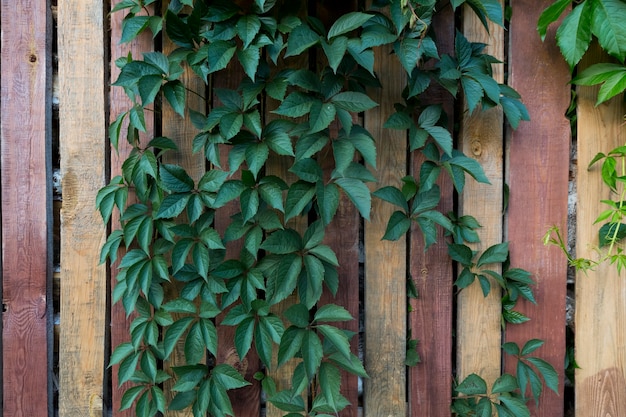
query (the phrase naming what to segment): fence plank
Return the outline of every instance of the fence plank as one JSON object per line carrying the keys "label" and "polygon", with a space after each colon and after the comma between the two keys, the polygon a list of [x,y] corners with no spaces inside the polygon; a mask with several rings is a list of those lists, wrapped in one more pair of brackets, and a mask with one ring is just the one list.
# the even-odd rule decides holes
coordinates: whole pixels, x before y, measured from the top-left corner
{"label": "fence plank", "polygon": [[[94,205],[98,189],[105,185],[106,173],[104,137],[106,137],[104,51],[104,13],[101,0],[79,1],[60,0],[58,5],[59,73],[60,96],[61,168],[64,198],[61,213],[62,230],[61,235],[61,327],[59,361],[60,382],[59,415],[65,417],[102,416],[105,349],[107,276],[105,265],[99,265],[100,249],[105,239],[106,229]],[[84,156],[84,149],[89,149],[89,159]]]}
{"label": "fence plank", "polygon": [[[120,71],[114,63],[116,59],[127,56],[129,52],[136,58],[141,57],[141,53],[153,50],[153,41],[150,31],[145,32],[130,43],[120,44],[122,29],[122,21],[126,12],[115,12],[110,16],[111,26],[111,67],[110,76],[113,83],[119,75]],[[111,305],[110,330],[110,337],[112,350],[118,345],[130,340],[129,326],[134,316],[127,317],[121,302]],[[134,407],[120,412],[120,406],[123,392],[131,386],[127,383],[120,387],[118,381],[118,364],[112,367],[112,405],[114,417],[134,417]],[[131,107],[131,103],[121,87],[112,87],[109,96],[110,122],[114,121],[117,115],[126,111]],[[133,148],[122,137],[119,143],[118,152],[112,149],[110,171],[111,176],[121,175],[121,166]],[[154,118],[147,116],[146,121],[146,134],[140,134],[140,139],[153,136],[154,128]],[[111,288],[115,289],[118,263],[111,266]],[[111,223],[113,229],[120,228],[119,217],[114,210]],[[124,0],[111,0],[111,9],[112,7]],[[129,194],[128,204],[133,204],[133,196]],[[152,6],[147,6],[147,10],[152,14],[154,10]],[[124,126],[122,132],[126,131]]]}
{"label": "fence plank", "polygon": [[[537,285],[533,287],[538,305],[519,301],[519,310],[531,318],[528,323],[507,326],[505,339],[521,344],[535,337],[544,340],[546,344],[535,353],[555,366],[559,373],[560,397],[550,391],[545,393],[536,412],[539,416],[563,416],[563,371],[565,344],[565,312],[567,260],[556,248],[544,248],[541,238],[552,224],[565,230],[567,215],[570,133],[569,121],[564,117],[570,99],[569,72],[554,41],[554,28],[543,44],[536,30],[537,21],[541,11],[550,5],[551,1],[516,0],[513,4],[513,12],[510,29],[509,84],[521,94],[528,106],[531,121],[522,123],[518,129],[510,133],[507,143],[507,179],[510,186],[510,196],[508,208],[508,236],[510,240],[511,265],[531,271]],[[506,370],[514,373],[514,361],[507,357]]]}
{"label": "fence plank", "polygon": [[[617,416],[626,415],[626,373],[624,349],[626,342],[626,287],[623,276],[617,273],[615,265],[604,263],[591,272],[576,274],[576,360],[581,368],[576,370],[576,414],[580,416]],[[595,259],[597,255],[593,248],[598,246],[598,231],[601,224],[592,225],[597,215],[607,208],[600,200],[616,198],[602,182],[600,164],[587,171],[588,164],[598,152],[606,153],[618,146],[623,146],[626,138],[623,120],[626,110],[621,95],[595,108],[598,87],[577,87],[578,99],[578,169],[577,179],[578,201],[576,243],[577,256]],[[607,56],[600,53],[598,45],[593,45],[586,55],[581,66],[585,67],[597,62],[606,62]]]}
{"label": "fence plank", "polygon": [[24,1],[19,3],[3,2],[1,6],[1,91],[0,128],[1,154],[2,272],[3,305],[2,322],[2,412],[5,417],[30,416],[45,416],[52,402],[48,378],[42,377],[42,372],[51,372],[48,351],[53,346],[48,334],[51,329],[48,325],[52,306],[51,293],[46,289],[51,267],[51,253],[47,244],[51,241],[51,191],[49,187],[51,122],[51,105],[50,96],[51,62],[49,4],[45,1]]}
{"label": "fence plank", "polygon": [[[411,310],[409,317],[412,338],[417,339],[421,363],[409,369],[409,416],[449,417],[452,385],[452,316],[453,312],[452,263],[447,253],[447,246],[443,231],[439,229],[437,243],[425,251],[423,236],[416,226],[412,226],[410,248],[410,275],[416,286],[418,298],[410,300]],[[434,15],[432,26],[436,33],[440,53],[454,53],[455,15],[452,6],[448,4]],[[450,130],[454,122],[454,99],[440,84],[433,84],[426,92],[425,104],[441,104],[448,117]],[[449,177],[445,174],[440,177],[438,184],[441,190],[441,200],[438,209],[445,213],[453,210],[454,198],[452,183]],[[413,176],[418,178],[421,165],[425,159],[415,153],[411,162]]]}
{"label": "fence plank", "polygon": [[[166,153],[163,157],[163,163],[174,164],[183,167],[197,185],[205,172],[205,158],[202,152],[192,154],[192,144],[197,131],[191,122],[188,113],[184,119],[174,111],[172,107],[163,100],[161,108],[161,129],[162,135],[171,139],[177,144],[178,148],[176,152]],[[204,113],[205,107],[205,83],[187,66],[180,79],[187,90],[186,107],[192,110]],[[168,362],[164,364],[164,369],[173,375],[173,367],[186,365],[184,350],[185,336],[182,336],[179,340]],[[183,282],[174,281],[165,286],[166,299],[177,298],[183,286]],[[190,407],[183,410],[167,410],[165,416],[170,417],[190,417],[194,415]],[[169,403],[177,393],[171,389],[175,382],[175,378],[164,382],[164,393]],[[176,45],[164,36],[163,41],[162,52],[167,55],[178,49]],[[169,2],[165,0],[161,8],[164,16]],[[173,314],[175,319],[179,319],[181,314]]]}
{"label": "fence plank", "polygon": [[[471,115],[465,107],[461,126],[460,145],[464,154],[480,162],[491,184],[482,184],[472,180],[468,181],[460,198],[460,214],[474,216],[483,227],[477,230],[481,241],[472,247],[476,250],[483,251],[489,247],[502,241],[503,173],[503,118],[501,108],[493,108],[486,111],[477,110]],[[458,297],[457,342],[457,372],[460,380],[472,373],[480,375],[490,387],[500,374],[501,340],[500,318],[501,312],[501,293],[495,279],[490,279],[492,291],[485,298],[478,281],[460,292]],[[500,26],[490,23],[488,33],[473,11],[467,5],[463,11],[463,32],[470,42],[482,42],[488,44],[484,51],[503,62],[504,56],[504,29]],[[503,83],[504,75],[503,65],[493,65],[493,76],[499,83]],[[499,271],[499,266],[491,265],[490,268]]]}
{"label": "fence plank", "polygon": [[[364,237],[365,259],[365,366],[370,378],[364,381],[364,410],[366,416],[404,416],[406,412],[406,386],[405,351],[406,325],[406,241],[404,237],[395,242],[380,240],[385,232],[387,223],[394,210],[392,206],[378,199],[373,199],[371,221],[366,221]],[[374,68],[379,77],[383,88],[371,92],[373,98],[380,106],[365,113],[365,128],[375,137],[378,154],[375,188],[391,185],[399,185],[400,179],[407,174],[407,132],[384,129],[383,124],[394,110],[394,106],[406,83],[406,72],[396,59],[387,60],[382,58],[389,56],[391,51],[389,47],[376,48],[377,59]]]}

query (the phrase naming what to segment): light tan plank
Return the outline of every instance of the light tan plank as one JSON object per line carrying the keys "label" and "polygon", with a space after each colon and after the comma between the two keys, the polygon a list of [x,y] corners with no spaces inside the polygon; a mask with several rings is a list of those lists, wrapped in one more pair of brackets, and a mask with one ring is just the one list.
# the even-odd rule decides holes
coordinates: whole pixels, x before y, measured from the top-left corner
{"label": "light tan plank", "polygon": [[[576,372],[576,416],[626,416],[626,282],[623,275],[618,274],[614,265],[603,263],[592,272],[576,274],[576,360],[580,367]],[[599,200],[619,198],[601,182],[600,164],[595,165],[591,170],[587,170],[588,164],[598,152],[606,153],[618,146],[623,146],[626,140],[626,131],[623,118],[626,108],[620,96],[595,108],[598,87],[578,87],[578,128],[578,197],[576,243],[577,257],[598,258],[592,247],[598,246],[598,231],[601,224],[593,225],[596,216],[608,207]],[[583,61],[585,67],[597,62],[606,62],[606,57],[599,53],[596,45],[592,51],[588,51]]]}
{"label": "light tan plank", "polygon": [[[494,108],[483,112],[480,108],[471,115],[465,107],[462,121],[460,137],[461,147],[464,154],[480,162],[491,184],[480,184],[469,177],[460,200],[460,214],[474,216],[483,227],[478,230],[481,242],[473,246],[474,250],[483,251],[487,248],[502,241],[503,171],[503,117],[501,108]],[[458,297],[457,352],[457,375],[460,380],[472,373],[479,374],[490,387],[500,374],[501,342],[500,316],[501,312],[501,293],[495,280],[491,279],[492,292],[485,298],[478,281],[460,292]],[[500,60],[504,60],[504,32],[502,28],[490,22],[489,34],[469,6],[463,9],[463,32],[470,42],[482,42],[488,44],[484,52],[492,55]],[[494,65],[493,71],[494,77],[499,83],[503,82],[503,65]],[[488,266],[499,273],[499,266]]]}
{"label": "light tan plank", "polygon": [[106,304],[107,278],[105,265],[99,265],[99,253],[105,238],[105,228],[95,206],[96,193],[105,183],[105,154],[106,122],[105,118],[104,27],[102,4],[99,0],[76,1],[60,0],[58,5],[60,108],[60,133],[61,170],[63,178],[63,204],[61,212],[61,321],[59,363],[60,372],[59,415],[63,417],[100,416],[103,412],[103,391],[105,356]]}
{"label": "light tan plank", "polygon": [[[404,237],[395,242],[382,241],[388,220],[395,210],[391,205],[378,199],[373,199],[371,221],[365,221],[365,366],[370,378],[364,381],[364,410],[367,417],[405,416],[406,412],[406,368],[404,363],[406,335],[406,241]],[[394,110],[393,104],[398,101],[406,82],[405,70],[395,58],[387,59],[390,53],[389,47],[382,47],[376,50],[375,72],[379,77],[383,88],[369,92],[379,106],[365,113],[364,127],[375,137],[378,152],[376,178],[378,182],[371,188],[378,188],[389,185],[399,185],[400,179],[407,174],[407,141],[406,132],[382,128],[383,124]]]}

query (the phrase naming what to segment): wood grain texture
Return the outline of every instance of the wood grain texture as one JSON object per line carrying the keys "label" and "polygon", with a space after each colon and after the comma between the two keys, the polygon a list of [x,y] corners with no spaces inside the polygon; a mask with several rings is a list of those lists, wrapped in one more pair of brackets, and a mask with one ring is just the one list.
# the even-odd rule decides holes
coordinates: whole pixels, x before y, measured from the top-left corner
{"label": "wood grain texture", "polygon": [[2,282],[3,296],[2,331],[2,412],[4,417],[47,416],[52,402],[46,372],[51,372],[47,349],[52,349],[50,319],[52,304],[47,286],[48,279],[51,275],[51,260],[48,245],[51,240],[51,191],[48,186],[48,171],[50,171],[51,109],[51,61],[49,5],[46,1],[26,0],[16,5],[12,2],[3,2],[1,6],[1,75],[0,126],[1,158],[0,165],[2,229]]}
{"label": "wood grain texture", "polygon": [[[556,224],[564,232],[567,218],[569,162],[571,134],[568,120],[564,116],[570,102],[569,71],[554,41],[554,26],[543,43],[536,31],[537,20],[542,10],[550,5],[551,1],[514,0],[510,29],[509,84],[521,94],[529,110],[531,121],[521,123],[518,129],[510,132],[507,142],[507,182],[510,187],[508,211],[508,236],[512,266],[523,268],[531,272],[536,283],[533,288],[537,302],[536,306],[526,302],[518,302],[519,310],[531,318],[526,324],[506,326],[505,340],[522,344],[533,338],[543,339],[546,344],[534,353],[550,362],[559,373],[559,396],[546,390],[537,409],[531,404],[533,414],[540,416],[563,416],[563,371],[565,344],[565,311],[567,260],[555,247],[547,248],[542,245],[542,238],[549,227]],[[515,362],[507,358],[505,365],[507,371],[514,372]]]}
{"label": "wood grain texture", "polygon": [[[106,182],[106,139],[105,98],[104,13],[101,0],[77,1],[60,0],[58,6],[59,74],[60,96],[60,148],[64,198],[61,213],[61,275],[62,279],[60,308],[61,324],[59,361],[60,368],[59,416],[64,417],[102,416],[107,314],[107,281],[106,266],[99,263],[99,254],[106,237],[106,228],[95,207],[96,193]],[[85,149],[89,149],[89,157],[85,158]]]}
{"label": "wood grain texture", "polygon": [[[373,199],[371,221],[366,221],[364,234],[365,260],[365,366],[370,378],[364,381],[364,411],[366,416],[387,417],[405,416],[406,412],[406,370],[404,360],[406,352],[406,280],[407,276],[406,259],[406,241],[405,236],[394,242],[380,240],[385,232],[387,223],[394,210],[391,205],[378,199]],[[365,113],[365,127],[376,140],[377,154],[376,188],[391,185],[398,185],[407,172],[407,141],[406,132],[382,128],[383,124],[394,110],[393,104],[398,101],[406,82],[405,71],[396,59],[383,59],[391,53],[389,47],[382,47],[375,50],[376,57],[375,70],[384,88],[371,91],[371,96],[380,106]]]}
{"label": "wood grain texture", "polygon": [[[409,322],[412,338],[417,339],[421,363],[408,369],[409,384],[409,415],[413,417],[449,417],[453,374],[452,359],[453,279],[452,262],[447,253],[446,239],[440,227],[436,243],[426,251],[422,234],[414,224],[410,236],[410,277],[414,281],[419,298],[410,300],[411,310],[409,314]],[[435,31],[438,42],[439,53],[454,53],[455,15],[449,3],[435,15],[432,26]],[[450,130],[454,120],[454,99],[444,88],[437,84],[432,84],[425,93],[424,104],[441,104],[448,117]],[[452,183],[448,175],[444,174],[439,179],[438,184],[441,190],[441,200],[438,208],[443,214],[454,209],[454,195]],[[411,154],[412,175],[418,179],[423,158],[420,153]]]}
{"label": "wood grain texture", "polygon": [[[471,246],[473,250],[483,251],[491,246],[502,242],[503,222],[502,218],[503,196],[503,145],[504,131],[502,111],[500,107],[482,111],[479,107],[471,115],[466,105],[462,118],[459,145],[464,154],[477,160],[482,166],[491,184],[481,184],[469,178],[459,200],[459,214],[474,216],[483,227],[477,230],[481,242]],[[494,279],[490,279],[492,291],[485,298],[478,281],[460,292],[458,297],[457,324],[457,375],[460,381],[473,372],[480,375],[490,388],[501,373],[501,293],[500,288]],[[473,11],[467,5],[463,11],[463,33],[470,42],[480,42],[488,44],[484,51],[502,61],[504,57],[504,29],[490,22],[488,33]],[[501,84],[504,78],[503,65],[493,65],[493,76]],[[487,265],[491,269],[500,272],[500,265]]]}
{"label": "wood grain texture", "polygon": [[[576,416],[617,416],[626,415],[626,321],[626,286],[623,275],[618,274],[615,266],[604,263],[586,274],[578,273],[576,279],[576,360],[581,368],[576,370]],[[601,224],[593,224],[597,215],[607,208],[600,200],[617,198],[601,180],[601,162],[588,171],[589,162],[600,152],[607,153],[616,147],[625,145],[626,135],[623,120],[626,109],[621,96],[595,107],[598,87],[581,87],[577,88],[578,98],[577,122],[578,140],[578,196],[576,242],[577,256],[594,259],[598,257],[593,248],[598,246],[598,232]],[[587,53],[581,65],[585,67],[597,62],[606,62],[607,57],[600,52],[598,46],[594,44]]]}
{"label": "wood grain texture", "polygon": [[[129,52],[135,57],[141,57],[141,53],[153,50],[154,46],[151,33],[146,32],[130,43],[120,44],[122,25],[125,12],[117,12],[112,14],[110,18],[111,32],[111,48],[110,55],[111,59],[110,78],[113,83],[121,73],[114,63],[116,59],[127,56]],[[111,348],[130,340],[129,327],[134,316],[127,317],[121,302],[111,305],[110,312],[110,334]],[[120,407],[122,396],[125,390],[129,388],[130,384],[125,384],[120,387],[118,383],[118,366],[114,365],[112,369],[112,408],[114,417],[134,417],[134,407],[120,412]],[[121,87],[111,87],[109,98],[110,122],[113,122],[118,115],[130,109],[131,103]],[[118,152],[112,149],[110,161],[110,173],[111,177],[121,174],[122,165],[132,149],[124,137],[119,140]],[[147,114],[146,121],[146,133],[139,136],[141,140],[153,137],[154,127],[154,118]],[[111,288],[115,288],[118,262],[111,266]],[[111,226],[113,230],[120,228],[118,211],[113,211]],[[111,0],[111,8],[115,7],[121,0]],[[133,196],[129,194],[128,205],[133,203]],[[153,13],[152,5],[147,8]],[[121,132],[125,132],[125,124]]]}
{"label": "wood grain texture", "polygon": [[[205,164],[206,160],[202,152],[192,154],[192,148],[193,140],[198,131],[192,124],[188,114],[183,118],[175,112],[171,106],[163,98],[161,117],[161,129],[162,135],[171,139],[177,144],[178,150],[174,152],[169,152],[164,155],[162,161],[168,164],[174,164],[183,167],[197,185],[205,172]],[[187,98],[186,105],[188,109],[204,113],[205,107],[205,83],[187,66],[180,78],[187,90]],[[174,374],[172,367],[187,365],[184,354],[185,334],[179,340],[169,360],[164,365],[164,369],[172,375]],[[183,286],[181,282],[173,281],[165,286],[167,300],[179,297],[179,292]],[[167,410],[165,417],[190,417],[194,415],[190,407],[183,410]],[[163,389],[168,403],[172,400],[177,393],[171,390],[176,380],[170,379],[164,383]],[[162,45],[162,52],[168,55],[178,47],[165,36]],[[165,13],[169,2],[165,1],[162,6],[163,13]],[[175,319],[180,318],[181,314],[173,314]]]}

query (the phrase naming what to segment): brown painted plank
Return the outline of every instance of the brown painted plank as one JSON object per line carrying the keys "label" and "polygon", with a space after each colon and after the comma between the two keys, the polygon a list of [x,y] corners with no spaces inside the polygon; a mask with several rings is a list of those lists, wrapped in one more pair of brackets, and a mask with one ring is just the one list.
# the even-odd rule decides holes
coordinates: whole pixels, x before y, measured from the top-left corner
{"label": "brown painted plank", "polygon": [[[116,12],[111,15],[111,68],[110,75],[112,83],[116,80],[120,71],[114,63],[117,58],[127,56],[130,51],[135,58],[140,58],[142,53],[153,50],[153,42],[151,33],[145,32],[132,42],[125,44],[120,44],[122,26],[122,22],[125,12]],[[118,345],[130,340],[129,326],[134,316],[127,318],[121,302],[111,305],[110,330],[110,337],[112,350]],[[127,383],[120,387],[118,383],[118,365],[112,366],[112,408],[114,417],[134,417],[134,407],[123,411],[119,411],[123,392],[131,386]],[[114,121],[117,115],[126,111],[131,107],[131,103],[121,87],[111,87],[110,94],[110,122]],[[123,136],[119,142],[118,152],[112,149],[111,156],[110,169],[111,177],[121,174],[122,165],[132,149]],[[146,133],[139,136],[141,140],[153,137],[154,127],[154,118],[147,116],[146,121]],[[117,264],[111,266],[111,289],[116,286]],[[111,223],[112,229],[120,228],[119,217],[114,210]],[[112,0],[111,9],[122,0]],[[132,204],[133,197],[129,195],[128,204]],[[150,14],[154,10],[149,6]]]}
{"label": "brown painted plank", "polygon": [[[404,416],[406,412],[406,369],[405,365],[406,311],[406,279],[407,275],[406,260],[406,241],[404,237],[395,242],[380,240],[385,232],[387,223],[394,210],[391,205],[378,199],[373,199],[371,221],[365,221],[364,245],[365,250],[365,366],[370,378],[364,381],[364,411],[366,416]],[[397,102],[406,83],[406,72],[396,59],[383,59],[391,53],[389,46],[376,49],[375,71],[379,77],[383,88],[369,92],[379,106],[365,113],[365,127],[376,139],[377,153],[376,188],[391,185],[398,185],[407,172],[407,132],[384,129],[383,124],[394,110],[393,104]]]}
{"label": "brown painted plank", "polygon": [[[625,324],[626,310],[626,288],[623,275],[618,274],[615,266],[604,263],[591,272],[576,274],[576,360],[581,368],[576,370],[576,414],[580,416],[611,416],[626,415],[626,374],[624,348],[626,341]],[[591,170],[587,170],[588,164],[599,151],[605,153],[624,144],[626,131],[623,121],[626,108],[620,96],[595,108],[598,87],[577,87],[578,99],[577,121],[578,143],[578,167],[577,182],[578,197],[576,243],[577,256],[596,259],[597,255],[593,249],[599,245],[598,232],[601,224],[594,225],[595,218],[608,207],[599,201],[617,198],[601,180],[600,164],[596,164]],[[586,67],[596,62],[607,62],[606,55],[601,54],[597,45],[593,45],[584,57],[581,67]]]}
{"label": "brown painted plank", "polygon": [[[175,164],[184,168],[197,185],[205,172],[205,159],[202,152],[192,154],[192,144],[197,131],[191,122],[187,113],[185,119],[178,115],[163,97],[161,109],[161,129],[162,135],[171,139],[178,145],[178,151],[164,154],[162,163]],[[189,109],[203,113],[205,109],[205,83],[188,66],[179,79],[187,89],[187,98],[186,105]],[[168,361],[164,363],[164,369],[173,375],[172,367],[187,365],[184,350],[185,336],[182,336],[177,344]],[[179,297],[179,292],[183,286],[181,282],[173,281],[165,287],[166,299],[171,299]],[[168,403],[173,399],[177,392],[171,391],[176,379],[170,379],[164,383],[163,389]],[[164,414],[168,417],[193,417],[191,407],[183,410],[169,410]],[[162,51],[166,56],[178,48],[164,35],[162,46]],[[169,2],[164,0],[162,7],[164,15]],[[173,314],[175,319],[180,318],[181,314]]]}
{"label": "brown painted plank", "polygon": [[[344,194],[342,194],[338,210],[334,219],[326,228],[324,243],[328,245],[335,251],[339,264],[338,272],[339,278],[339,287],[334,297],[325,286],[318,306],[331,303],[343,306],[355,319],[347,322],[330,323],[336,327],[356,333],[351,340],[351,351],[358,356],[359,334],[359,242],[360,220],[358,211]],[[357,10],[357,2],[352,0],[331,4],[321,1],[316,3],[316,16],[329,28],[341,15]],[[358,377],[342,370],[341,393],[351,404],[337,414],[341,417],[356,417],[358,410]],[[334,165],[332,154],[332,146],[328,145],[318,159],[324,171],[326,181],[330,178]],[[336,120],[330,127],[331,140],[337,137],[340,126]],[[321,59],[322,53],[318,53],[318,66],[326,65],[325,59]],[[361,122],[355,119],[355,125]]]}
{"label": "brown painted plank", "polygon": [[[536,306],[526,302],[519,302],[519,309],[532,319],[528,323],[507,326],[504,339],[522,344],[530,339],[537,338],[544,340],[546,344],[535,353],[554,365],[559,374],[560,397],[550,391],[544,394],[538,409],[532,412],[539,416],[563,416],[563,371],[565,344],[565,311],[567,260],[555,247],[547,248],[542,245],[542,237],[551,225],[558,225],[562,231],[566,231],[569,166],[570,128],[568,120],[564,116],[570,100],[569,71],[554,41],[554,27],[543,44],[535,28],[540,14],[552,1],[515,0],[510,29],[509,84],[521,94],[529,110],[531,121],[522,123],[516,131],[511,131],[507,143],[507,182],[511,188],[508,209],[508,238],[510,242],[511,266],[523,268],[531,272],[536,283],[534,290],[537,302]],[[514,362],[508,358],[505,364],[508,372],[514,372]]]}
{"label": "brown painted plank", "polygon": [[[495,244],[502,242],[503,172],[503,120],[502,111],[499,107],[484,111],[478,109],[471,115],[465,107],[461,125],[460,146],[464,154],[480,162],[491,184],[481,184],[469,178],[460,199],[459,208],[460,214],[474,216],[482,226],[478,231],[481,242],[472,246],[474,250],[482,251]],[[490,387],[501,374],[501,291],[495,280],[490,279],[492,291],[485,298],[478,281],[460,292],[458,297],[457,352],[457,375],[460,381],[472,372],[480,375]],[[469,41],[489,44],[484,51],[502,61],[504,57],[504,29],[490,22],[488,34],[473,11],[468,6],[463,9],[463,32]],[[493,77],[502,84],[504,77],[503,65],[493,65]],[[500,273],[500,266],[492,265],[490,267]]]}
{"label": "brown painted plank", "polygon": [[[59,74],[60,94],[61,170],[63,181],[63,205],[61,211],[62,230],[61,235],[61,326],[59,359],[60,367],[59,415],[63,417],[97,416],[103,414],[103,385],[104,381],[107,284],[106,266],[99,264],[99,252],[105,240],[106,229],[94,205],[98,189],[106,184],[106,155],[103,140],[106,136],[105,99],[104,14],[101,1],[95,0],[76,2],[63,0],[58,3]],[[85,158],[85,149],[89,149],[89,157]]]}
{"label": "brown painted plank", "polygon": [[46,416],[50,402],[47,372],[51,372],[47,348],[53,349],[48,336],[52,299],[48,300],[47,280],[51,273],[48,244],[51,240],[51,192],[49,186],[51,123],[51,61],[49,8],[46,1],[23,1],[18,4],[3,2],[1,6],[1,75],[0,128],[1,154],[2,272],[3,303],[2,324],[2,374],[3,413],[4,417],[31,416]]}
{"label": "brown painted plank", "polygon": [[[245,358],[239,358],[234,343],[236,326],[221,326],[217,328],[219,341],[217,363],[226,363],[236,368],[251,385],[228,392],[230,397],[234,412],[237,417],[255,417],[260,414],[261,398],[261,391],[260,382],[254,378],[254,374],[261,369],[261,364],[255,349],[251,348]],[[234,59],[225,70],[213,75],[212,82],[212,87],[226,89],[237,90],[245,76],[241,65]],[[238,198],[218,210],[215,217],[216,228],[222,236],[227,227],[231,222],[231,216],[241,211],[239,200]],[[226,246],[226,259],[238,259],[243,245],[243,240],[229,242]],[[229,145],[221,145],[220,150],[220,161],[224,170],[229,170],[228,161],[228,153],[233,148]],[[213,93],[213,102],[214,106],[222,105],[215,93]],[[239,170],[231,178],[242,178]],[[225,313],[217,317],[218,324],[223,319]]]}
{"label": "brown painted plank", "polygon": [[[410,299],[411,311],[408,316],[412,337],[418,340],[418,351],[422,363],[409,369],[409,416],[450,417],[450,408],[453,371],[452,366],[452,316],[453,312],[452,263],[447,253],[446,240],[440,228],[436,243],[425,252],[423,237],[414,225],[411,232],[410,249],[410,274],[415,284],[418,294],[418,299]],[[435,15],[432,25],[436,33],[440,53],[454,53],[455,15],[449,3]],[[454,119],[454,99],[444,88],[434,83],[425,93],[424,104],[441,104],[448,117],[450,130]],[[444,213],[453,210],[454,196],[451,179],[445,174],[440,177],[438,184],[441,190],[441,201],[438,209]],[[421,165],[423,161],[419,154],[413,154],[411,163],[413,176],[418,178]]]}

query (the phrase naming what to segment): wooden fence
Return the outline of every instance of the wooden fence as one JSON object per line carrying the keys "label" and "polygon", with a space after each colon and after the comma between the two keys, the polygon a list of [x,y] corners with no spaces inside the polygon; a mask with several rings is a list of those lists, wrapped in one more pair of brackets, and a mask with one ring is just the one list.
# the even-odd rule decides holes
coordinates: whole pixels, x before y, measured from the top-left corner
{"label": "wooden fence", "polygon": [[[450,4],[443,3],[435,25],[444,50],[452,51],[456,20],[469,40],[489,43],[488,52],[509,64],[496,69],[496,77],[521,93],[532,117],[515,131],[506,129],[500,109],[470,115],[456,108],[460,131],[457,139],[466,154],[481,161],[492,185],[470,182],[456,207],[451,183],[443,181],[441,209],[474,215],[484,227],[480,230],[483,247],[510,240],[511,263],[533,272],[537,305],[522,303],[521,309],[532,321],[500,328],[501,298],[494,292],[486,299],[475,285],[457,294],[452,287],[454,269],[443,239],[426,253],[419,232],[395,243],[381,242],[389,207],[374,202],[372,221],[362,226],[354,209],[342,208],[326,239],[338,252],[342,280],[336,301],[356,316],[364,304],[364,363],[370,376],[359,399],[357,378],[344,378],[343,391],[352,404],[340,416],[356,416],[360,408],[366,417],[406,416],[449,417],[453,380],[475,372],[490,382],[514,366],[500,354],[502,342],[541,338],[547,343],[536,352],[559,371],[559,395],[547,391],[533,415],[545,417],[564,416],[565,303],[567,286],[567,261],[557,249],[543,247],[542,236],[552,224],[567,229],[571,133],[565,113],[570,101],[569,71],[556,48],[553,33],[542,43],[535,29],[538,16],[551,0],[513,0],[509,31],[493,26],[489,36],[470,13],[454,14]],[[128,322],[120,305],[110,305],[110,290],[115,281],[114,270],[99,264],[99,250],[107,235],[95,208],[95,192],[118,172],[127,148],[112,153],[107,144],[107,124],[129,105],[120,88],[108,88],[118,71],[110,62],[131,52],[136,56],[155,47],[149,35],[120,46],[121,14],[107,15],[116,0],[57,0],[57,5],[41,0],[19,0],[1,5],[1,130],[2,350],[2,417],[59,415],[63,417],[132,416],[132,410],[119,412],[121,392],[117,385],[116,369],[106,370],[111,347],[127,339]],[[576,413],[581,417],[626,415],[626,280],[609,267],[576,278],[576,348],[579,367],[576,377]],[[610,150],[626,140],[622,117],[626,110],[618,98],[596,108],[593,88],[578,89],[578,250],[582,256],[597,239],[597,227],[591,226],[604,196],[598,171],[585,168],[595,153]],[[416,169],[419,163],[406,153],[406,136],[381,129],[399,91],[402,68],[386,61],[376,69],[385,88],[376,99],[380,106],[364,116],[363,124],[386,144],[379,147],[377,177],[385,185]],[[58,166],[62,177],[62,204],[60,220],[60,273],[53,273],[53,217],[52,168]],[[260,386],[256,383],[234,394],[237,417],[260,416],[262,406]],[[149,123],[147,131],[161,131],[188,143],[193,137],[193,127],[165,112],[159,127]],[[404,367],[405,341],[408,331],[419,340],[420,365]],[[176,162],[199,175],[204,168],[203,158],[181,153]],[[58,59],[58,127],[52,116],[57,107],[52,97],[53,51]],[[317,12],[335,15],[351,10],[353,0],[330,6],[320,1]],[[259,360],[251,355],[237,364],[248,380],[259,368]],[[213,79],[212,86],[236,87],[241,75],[233,73]],[[455,110],[444,91],[432,86],[428,99]],[[406,276],[413,278],[419,294],[407,310]],[[234,361],[234,352],[224,343],[217,360]],[[275,376],[279,384],[290,383],[289,366]],[[58,10],[58,35],[53,38],[53,9]],[[364,268],[364,294],[359,294],[359,268]],[[274,173],[286,172],[278,161],[268,169]],[[53,151],[53,132],[58,135],[58,155]],[[224,329],[220,331],[221,341],[233,336]],[[267,416],[280,416],[278,410],[268,407]],[[168,416],[188,416],[187,412],[168,412]],[[201,101],[188,104],[201,110],[205,104]],[[364,259],[359,257],[359,245],[363,245]],[[360,331],[356,322],[349,329]]]}

